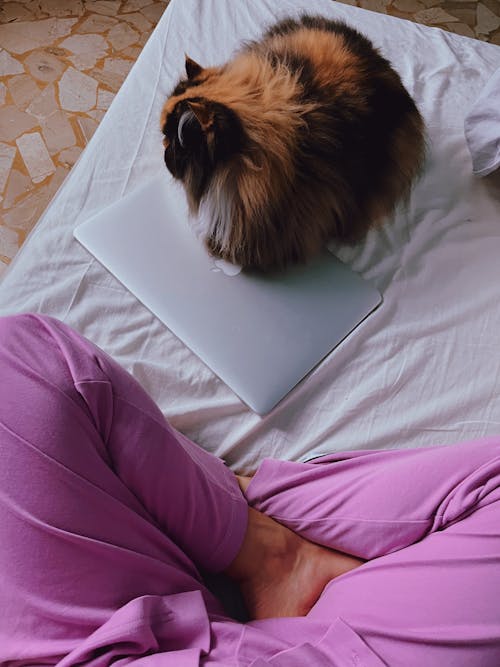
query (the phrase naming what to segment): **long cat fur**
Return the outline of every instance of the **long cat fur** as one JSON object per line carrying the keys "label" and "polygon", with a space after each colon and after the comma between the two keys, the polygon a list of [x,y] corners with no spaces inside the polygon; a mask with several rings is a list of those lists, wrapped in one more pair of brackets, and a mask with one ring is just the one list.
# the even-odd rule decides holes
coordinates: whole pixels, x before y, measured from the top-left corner
{"label": "long cat fur", "polygon": [[365,37],[349,26],[321,17],[304,15],[298,19],[285,19],[268,30],[261,40],[248,43],[225,66],[204,68],[186,56],[186,73],[165,104],[161,116],[166,166],[184,185],[192,213],[199,214],[199,232],[211,254],[246,268],[275,269],[306,260],[318,252],[331,238],[348,244],[361,240],[370,227],[390,215],[398,201],[407,196],[424,160],[424,124],[416,106],[396,72]]}

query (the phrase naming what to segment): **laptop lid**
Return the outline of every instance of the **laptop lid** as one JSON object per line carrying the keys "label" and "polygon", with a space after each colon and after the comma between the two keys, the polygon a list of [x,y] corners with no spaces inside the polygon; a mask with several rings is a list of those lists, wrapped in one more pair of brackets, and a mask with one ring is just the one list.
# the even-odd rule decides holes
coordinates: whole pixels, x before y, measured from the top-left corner
{"label": "laptop lid", "polygon": [[190,227],[186,197],[181,186],[165,174],[122,198],[77,227],[74,232],[75,238],[207,365],[252,409],[259,414],[267,413],[310,371],[344,339],[382,300],[379,292],[328,252],[305,266],[294,267],[283,273],[269,276],[241,271],[233,265],[211,258]]}

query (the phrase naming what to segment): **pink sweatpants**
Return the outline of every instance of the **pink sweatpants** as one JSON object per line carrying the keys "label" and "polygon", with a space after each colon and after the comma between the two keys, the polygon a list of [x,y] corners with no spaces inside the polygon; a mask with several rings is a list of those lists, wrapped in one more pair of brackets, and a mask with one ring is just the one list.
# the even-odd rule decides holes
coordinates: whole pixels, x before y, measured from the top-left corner
{"label": "pink sweatpants", "polygon": [[228,616],[218,599],[205,587],[201,572],[221,572],[234,559],[246,530],[247,505],[229,468],[171,428],[141,387],[103,352],[58,321],[35,314],[0,319],[0,666],[57,665],[160,667],[231,666],[332,667],[498,667],[500,663],[500,438],[427,449],[338,453],[308,464],[264,460],[248,489],[248,502],[312,540],[370,560],[364,565],[331,581],[307,617],[239,623]]}

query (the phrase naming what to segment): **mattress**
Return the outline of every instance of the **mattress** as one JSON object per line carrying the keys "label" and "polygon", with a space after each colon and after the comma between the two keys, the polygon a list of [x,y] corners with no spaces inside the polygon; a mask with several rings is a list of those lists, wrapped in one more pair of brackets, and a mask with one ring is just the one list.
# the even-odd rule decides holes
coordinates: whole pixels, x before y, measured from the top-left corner
{"label": "mattress", "polygon": [[[475,179],[463,132],[464,117],[491,74],[500,66],[500,47],[327,0],[251,0],[172,0],[93,138],[0,283],[0,315],[33,311],[55,316],[90,338],[132,373],[156,401],[174,426],[239,471],[251,472],[263,457],[304,460],[341,449],[423,447],[500,433],[500,178]],[[224,62],[244,39],[256,38],[274,20],[306,11],[346,21],[369,37],[398,71],[425,118],[429,137],[426,168],[407,205],[399,208],[394,217],[355,248],[333,248],[344,261],[383,292],[384,303],[266,417],[257,416],[130,293],[73,239],[73,227],[165,169],[159,119],[162,105],[183,72],[185,52],[205,66]],[[176,290],[176,284],[167,284],[165,290]]]}

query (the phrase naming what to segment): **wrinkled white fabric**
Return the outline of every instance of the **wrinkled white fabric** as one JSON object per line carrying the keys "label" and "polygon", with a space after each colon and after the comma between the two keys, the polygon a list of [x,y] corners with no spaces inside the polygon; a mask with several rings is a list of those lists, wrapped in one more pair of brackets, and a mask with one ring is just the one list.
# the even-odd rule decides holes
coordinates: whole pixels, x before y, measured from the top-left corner
{"label": "wrinkled white fabric", "polygon": [[[498,345],[500,326],[500,189],[491,179],[475,179],[464,135],[464,119],[489,77],[500,65],[500,47],[327,0],[255,0],[246,3],[227,0],[172,0],[90,143],[0,283],[0,315],[34,310],[60,318],[111,354],[141,382],[176,428],[236,468],[252,470],[264,456],[301,460],[336,450],[425,446],[498,433],[500,428],[500,357]],[[355,249],[339,249],[339,257],[377,286],[384,296],[384,304],[331,354],[265,419],[254,414],[195,356],[77,243],[71,233],[77,224],[165,169],[159,119],[162,105],[183,72],[185,52],[203,65],[223,63],[244,39],[255,38],[276,19],[305,10],[344,20],[368,35],[399,72],[426,119],[428,130],[428,158],[424,174],[415,188],[407,207]]]}
{"label": "wrinkled white fabric", "polygon": [[498,69],[488,82],[471,110],[467,116],[464,124],[465,134],[472,159],[474,173],[479,176],[484,176],[488,175],[500,167],[500,69]]}

